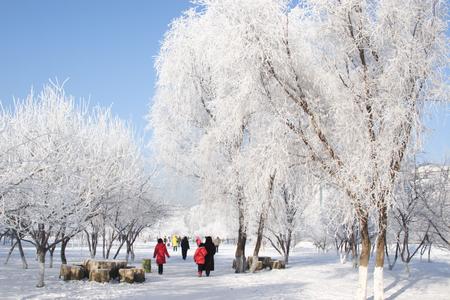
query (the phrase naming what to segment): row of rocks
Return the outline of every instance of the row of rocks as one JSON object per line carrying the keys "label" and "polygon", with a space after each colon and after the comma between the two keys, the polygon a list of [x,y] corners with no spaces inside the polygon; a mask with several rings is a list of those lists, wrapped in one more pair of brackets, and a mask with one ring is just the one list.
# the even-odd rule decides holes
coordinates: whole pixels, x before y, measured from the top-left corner
{"label": "row of rocks", "polygon": [[137,268],[133,266],[127,266],[127,261],[113,260],[97,260],[89,259],[80,264],[75,264],[69,265],[65,264],[61,265],[60,274],[60,278],[66,281],[69,280],[82,280],[86,278],[90,281],[101,282],[109,282],[110,280],[119,278],[121,282],[133,283],[136,282],[145,282],[145,270],[142,268]]}
{"label": "row of rocks", "polygon": [[[258,259],[255,270],[258,271],[266,269],[271,269],[269,270],[276,269],[285,269],[285,262],[282,260],[274,260],[270,257],[264,256],[260,256],[262,257],[257,257]],[[247,259],[247,269],[251,269],[255,257],[251,256],[250,255]]]}
{"label": "row of rocks", "polygon": [[[255,271],[259,271],[267,269],[285,269],[286,265],[284,261],[282,260],[274,260],[270,257],[264,256],[260,256],[262,257],[258,257],[258,261],[256,262],[256,266]],[[246,270],[250,270],[253,264],[254,258],[253,256],[249,256],[246,261]],[[233,269],[236,269],[236,260],[233,260]]]}

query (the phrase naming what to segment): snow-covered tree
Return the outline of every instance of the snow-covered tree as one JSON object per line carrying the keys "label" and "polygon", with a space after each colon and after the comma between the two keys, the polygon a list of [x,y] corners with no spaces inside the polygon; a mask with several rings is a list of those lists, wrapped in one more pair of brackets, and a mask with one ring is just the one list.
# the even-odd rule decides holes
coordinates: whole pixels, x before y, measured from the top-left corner
{"label": "snow-covered tree", "polygon": [[50,85],[45,87],[37,99],[31,93],[25,101],[16,103],[15,109],[7,126],[7,130],[12,147],[2,156],[7,160],[3,162],[10,168],[9,189],[2,191],[3,216],[6,225],[21,233],[29,235],[36,248],[41,270],[37,286],[44,286],[44,265],[46,252],[62,240],[58,239],[49,243],[51,237],[64,228],[67,235],[71,236],[77,233],[80,225],[94,214],[98,204],[92,201],[92,193],[77,165],[80,161],[81,155],[85,154],[81,146],[84,136],[88,135],[87,127],[83,123],[84,110],[75,108],[72,98],[66,97],[62,88]]}
{"label": "snow-covered tree", "polygon": [[[386,255],[388,255],[389,244],[393,244],[395,250],[393,260],[388,256],[389,269],[393,268],[399,255],[404,263],[409,274],[408,265],[410,261],[418,252],[422,246],[426,246],[429,239],[430,228],[431,226],[426,216],[426,208],[422,199],[428,199],[432,192],[432,189],[424,184],[427,179],[424,180],[424,170],[420,172],[415,160],[411,160],[404,164],[396,187],[393,192],[395,202],[388,215],[391,225],[387,233]],[[411,248],[413,243],[413,250]]]}
{"label": "snow-covered tree", "polygon": [[[370,252],[369,219],[373,215],[377,223],[376,260],[374,287],[376,300],[383,298],[384,244],[387,224],[387,212],[392,200],[391,194],[406,152],[418,140],[414,134],[420,134],[420,109],[424,100],[441,99],[442,67],[446,62],[445,3],[441,1],[331,1],[319,0],[303,1],[297,5],[283,0],[241,1],[205,1],[197,12],[191,11],[175,23],[167,35],[188,44],[194,42],[196,46],[185,53],[184,68],[168,67],[176,75],[159,80],[174,93],[164,103],[176,106],[180,99],[201,102],[196,86],[179,86],[180,77],[192,83],[193,71],[199,72],[202,82],[212,83],[206,91],[217,100],[204,106],[202,114],[196,114],[192,106],[182,106],[199,116],[214,110],[212,125],[219,140],[224,140],[240,131],[229,130],[243,125],[239,122],[247,112],[252,113],[255,105],[266,105],[268,111],[274,111],[273,119],[283,123],[290,130],[291,142],[296,145],[299,153],[307,153],[311,169],[320,170],[327,181],[340,188],[345,195],[342,199],[352,205],[358,219],[362,246],[359,267],[360,273],[358,298],[366,299],[367,273]],[[162,47],[162,61],[176,60],[185,49],[169,43],[170,37]],[[166,51],[168,43],[174,51]]]}
{"label": "snow-covered tree", "polygon": [[[249,113],[242,109],[229,120],[229,115],[218,109],[217,105],[221,100],[216,97],[216,84],[213,79],[212,71],[214,64],[214,57],[208,57],[208,52],[204,52],[202,48],[208,38],[196,33],[204,26],[204,22],[194,17],[191,12],[186,12],[186,17],[175,21],[172,25],[172,30],[167,33],[156,64],[158,75],[157,92],[151,114],[150,119],[154,134],[153,145],[156,154],[160,161],[173,168],[182,174],[196,178],[201,181],[202,198],[209,199],[218,195],[223,199],[227,199],[230,206],[235,207],[239,224],[238,235],[238,244],[236,252],[236,259],[240,262],[237,271],[243,271],[244,266],[247,223],[245,216],[246,206],[245,197],[243,189],[243,179],[240,170],[239,161],[246,134],[246,127]],[[229,134],[223,135],[223,131]]]}
{"label": "snow-covered tree", "polygon": [[[0,192],[1,208],[0,215],[2,224],[15,232],[20,236],[26,236],[36,248],[40,269],[37,286],[41,288],[44,284],[45,256],[48,251],[53,252],[57,244],[63,242],[62,253],[69,239],[84,229],[88,223],[100,214],[104,205],[116,197],[125,194],[132,199],[127,202],[133,205],[131,210],[141,207],[137,204],[144,198],[153,203],[157,202],[148,195],[149,190],[145,188],[145,197],[142,187],[149,180],[144,171],[144,165],[140,151],[130,128],[123,122],[111,116],[110,111],[99,109],[89,110],[85,104],[76,105],[73,97],[67,96],[61,86],[48,84],[37,97],[32,93],[24,101],[17,101],[12,112],[4,112],[1,119],[6,121],[1,134],[2,141],[0,158],[1,172],[1,188]],[[138,211],[142,212],[153,209],[149,206]],[[158,213],[154,211],[156,218]]]}
{"label": "snow-covered tree", "polygon": [[[417,168],[416,172],[418,175],[421,188],[419,195],[422,204],[425,208],[421,213],[422,217],[431,225],[430,234],[434,236],[433,240],[439,245],[448,249],[450,248],[450,167],[447,165],[425,165]],[[422,226],[422,231],[424,227]]]}
{"label": "snow-covered tree", "polygon": [[304,213],[310,202],[313,200],[311,196],[314,185],[310,179],[301,176],[302,173],[294,168],[287,168],[286,172],[278,175],[274,192],[274,198],[270,205],[270,209],[267,222],[267,230],[265,236],[273,247],[282,255],[286,264],[288,264],[291,249],[295,246],[294,241],[294,234],[300,231],[303,224]]}

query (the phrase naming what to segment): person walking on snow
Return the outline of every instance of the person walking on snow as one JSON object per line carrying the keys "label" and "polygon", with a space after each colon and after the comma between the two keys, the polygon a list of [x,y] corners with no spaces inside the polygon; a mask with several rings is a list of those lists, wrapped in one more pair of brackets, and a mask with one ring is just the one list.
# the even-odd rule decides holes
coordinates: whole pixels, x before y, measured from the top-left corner
{"label": "person walking on snow", "polygon": [[189,248],[190,250],[190,247],[188,239],[185,235],[181,241],[181,245],[182,255],[183,260],[186,260],[187,252]]}
{"label": "person walking on snow", "polygon": [[204,243],[207,253],[207,254],[205,258],[205,270],[206,276],[209,276],[210,275],[210,271],[214,271],[214,256],[216,252],[216,248],[212,240],[211,236],[207,236],[205,239],[205,243]]}
{"label": "person walking on snow", "polygon": [[221,239],[217,236],[213,241],[214,244],[216,248],[216,253],[218,253],[219,246],[221,242]]}
{"label": "person walking on snow", "polygon": [[200,238],[198,235],[196,238],[196,243],[198,246],[202,243]]}
{"label": "person walking on snow", "polygon": [[194,256],[194,260],[198,266],[198,276],[201,277],[202,275],[202,271],[204,270],[205,264],[205,258],[207,254],[207,251],[204,244],[202,243],[201,242],[195,252]]}
{"label": "person walking on snow", "polygon": [[176,252],[177,252],[178,246],[178,239],[176,235],[173,235],[172,237],[172,241],[173,251]]}
{"label": "person walking on snow", "polygon": [[153,258],[156,258],[156,263],[158,266],[158,274],[161,275],[163,274],[163,264],[167,263],[166,262],[166,255],[168,259],[170,256],[168,253],[166,246],[161,238],[159,238],[158,241],[157,245],[155,247],[154,251]]}

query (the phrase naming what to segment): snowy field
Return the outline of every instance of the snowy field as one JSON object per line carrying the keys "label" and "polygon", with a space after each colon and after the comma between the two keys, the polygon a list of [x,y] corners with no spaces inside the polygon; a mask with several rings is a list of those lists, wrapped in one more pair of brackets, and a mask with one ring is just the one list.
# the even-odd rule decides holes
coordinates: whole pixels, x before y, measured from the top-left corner
{"label": "snowy field", "polygon": [[[311,247],[306,244],[296,248],[292,255],[290,266],[285,270],[264,271],[253,274],[234,274],[231,266],[234,253],[234,245],[223,245],[215,257],[216,269],[209,278],[205,277],[200,278],[196,277],[196,266],[192,259],[193,250],[188,253],[188,259],[183,262],[180,252],[169,252],[172,256],[165,266],[164,275],[159,276],[152,265],[153,273],[146,275],[146,282],[142,284],[128,284],[116,283],[102,284],[85,281],[76,281],[64,282],[58,278],[59,266],[59,253],[55,250],[55,268],[46,270],[46,287],[39,289],[35,287],[38,266],[34,259],[33,248],[26,248],[28,262],[30,266],[28,270],[21,269],[21,262],[17,252],[14,252],[8,265],[3,265],[8,248],[0,245],[1,272],[0,277],[1,299],[178,299],[337,299],[352,299],[355,291],[357,279],[357,271],[352,269],[350,263],[342,265],[334,252],[319,254]],[[402,264],[398,262],[394,271],[385,271],[385,295],[387,299],[412,299],[429,300],[450,299],[450,253],[439,251],[435,249],[430,263],[416,259],[411,264],[411,275],[408,277]],[[67,254],[69,262],[79,261],[88,256],[87,248],[68,247]],[[139,244],[136,251],[136,264],[139,264],[141,259],[152,255],[153,245]],[[261,255],[278,256],[270,249],[263,249]],[[369,296],[371,296],[372,278],[369,274]]]}

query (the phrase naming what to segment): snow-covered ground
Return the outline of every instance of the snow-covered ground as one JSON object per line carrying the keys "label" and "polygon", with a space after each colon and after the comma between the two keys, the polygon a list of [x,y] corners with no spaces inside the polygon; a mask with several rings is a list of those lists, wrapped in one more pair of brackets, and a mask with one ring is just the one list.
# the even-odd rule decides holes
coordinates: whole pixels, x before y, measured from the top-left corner
{"label": "snow-covered ground", "polygon": [[[182,261],[180,252],[170,252],[172,256],[165,266],[164,275],[160,276],[155,272],[147,275],[146,282],[142,284],[126,284],[116,283],[102,284],[85,281],[76,281],[64,282],[58,278],[60,260],[55,256],[55,268],[46,270],[46,287],[39,289],[35,287],[38,266],[34,259],[33,248],[26,248],[29,269],[25,270],[21,269],[21,262],[16,251],[7,266],[3,265],[8,248],[0,245],[0,299],[178,299],[337,299],[353,299],[357,280],[357,272],[351,268],[351,264],[340,264],[336,253],[319,254],[306,243],[293,252],[290,265],[286,270],[263,271],[255,274],[235,274],[231,268],[234,251],[234,245],[223,245],[215,258],[216,269],[210,277],[197,278],[196,267],[192,259],[193,250],[190,251],[187,261]],[[387,299],[414,299],[427,300],[450,299],[450,253],[434,250],[432,264],[416,259],[411,264],[411,275],[408,277],[402,264],[398,263],[393,271],[385,270],[385,295]],[[80,261],[88,256],[87,248],[68,247],[67,256],[69,261]],[[136,255],[136,265],[145,257],[152,257],[153,245],[138,244]],[[272,249],[264,249],[262,255],[278,256]],[[369,283],[369,296],[371,296],[372,278],[370,274]]]}

